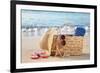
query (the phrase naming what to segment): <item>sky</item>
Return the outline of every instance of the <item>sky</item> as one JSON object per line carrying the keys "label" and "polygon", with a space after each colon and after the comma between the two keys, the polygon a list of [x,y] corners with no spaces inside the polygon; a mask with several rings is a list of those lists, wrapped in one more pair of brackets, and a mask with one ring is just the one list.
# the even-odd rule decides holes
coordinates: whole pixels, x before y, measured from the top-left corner
{"label": "sky", "polygon": [[90,14],[89,13],[77,12],[71,12],[57,11],[52,11],[38,10],[28,10],[22,9],[21,12],[22,26],[24,25],[28,25],[26,26],[30,25],[35,26],[33,25],[44,26],[61,26],[68,23],[71,23],[71,25],[90,25]]}

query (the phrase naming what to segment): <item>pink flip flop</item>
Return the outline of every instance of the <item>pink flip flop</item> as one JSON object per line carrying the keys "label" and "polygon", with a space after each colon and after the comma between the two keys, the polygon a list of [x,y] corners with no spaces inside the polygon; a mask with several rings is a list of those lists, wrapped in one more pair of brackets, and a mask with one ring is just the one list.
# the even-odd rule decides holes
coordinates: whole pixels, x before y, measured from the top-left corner
{"label": "pink flip flop", "polygon": [[38,59],[39,57],[37,54],[33,53],[32,54],[31,58],[34,59]]}
{"label": "pink flip flop", "polygon": [[37,51],[33,52],[31,58],[34,59],[44,58],[48,58],[49,56],[47,53],[47,52],[40,50],[41,51]]}
{"label": "pink flip flop", "polygon": [[48,58],[49,57],[47,53],[44,51],[42,51],[38,53],[41,58]]}

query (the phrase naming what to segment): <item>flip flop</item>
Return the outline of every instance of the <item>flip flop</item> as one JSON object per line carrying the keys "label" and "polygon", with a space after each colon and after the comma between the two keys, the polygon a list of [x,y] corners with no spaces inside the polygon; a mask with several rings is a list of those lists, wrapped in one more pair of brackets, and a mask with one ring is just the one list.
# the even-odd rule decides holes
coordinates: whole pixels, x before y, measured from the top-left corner
{"label": "flip flop", "polygon": [[43,58],[48,58],[50,56],[43,54],[41,54],[40,57]]}
{"label": "flip flop", "polygon": [[39,57],[36,53],[32,53],[31,59],[39,59]]}
{"label": "flip flop", "polygon": [[50,56],[44,51],[40,51],[42,52],[38,53],[41,58],[48,58]]}
{"label": "flip flop", "polygon": [[47,52],[40,50],[38,51],[36,51],[32,53],[32,57],[30,58],[35,59],[44,58],[48,58],[49,56],[47,53]]}

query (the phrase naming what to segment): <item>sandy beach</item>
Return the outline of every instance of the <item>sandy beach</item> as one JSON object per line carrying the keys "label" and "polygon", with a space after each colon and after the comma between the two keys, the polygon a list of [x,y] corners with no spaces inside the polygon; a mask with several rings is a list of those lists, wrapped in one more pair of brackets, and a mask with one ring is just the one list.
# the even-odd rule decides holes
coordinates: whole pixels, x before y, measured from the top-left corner
{"label": "sandy beach", "polygon": [[58,61],[62,61],[67,60],[65,61],[74,60],[85,60],[89,59],[90,55],[89,56],[90,48],[89,43],[90,39],[89,41],[89,35],[85,35],[84,37],[84,41],[83,46],[84,44],[83,51],[82,50],[83,54],[80,56],[71,56],[62,58],[60,57],[54,57],[50,56],[49,58],[43,59],[43,58],[32,60],[34,59],[31,59],[32,52],[35,50],[40,49],[39,45],[41,38],[41,36],[34,36],[30,35],[30,33],[23,32],[22,35],[22,42],[21,46],[22,44],[21,48],[22,46],[21,50],[22,48],[21,55],[22,53],[21,60],[22,58],[22,63],[37,62],[47,62]]}

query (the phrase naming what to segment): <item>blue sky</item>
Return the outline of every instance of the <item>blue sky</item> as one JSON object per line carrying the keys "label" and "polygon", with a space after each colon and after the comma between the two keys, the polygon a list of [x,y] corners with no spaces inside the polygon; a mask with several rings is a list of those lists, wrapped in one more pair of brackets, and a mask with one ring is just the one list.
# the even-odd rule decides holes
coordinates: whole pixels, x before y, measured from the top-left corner
{"label": "blue sky", "polygon": [[37,24],[39,26],[55,26],[59,25],[59,26],[67,23],[71,23],[73,25],[90,25],[90,14],[88,13],[84,13],[80,12],[82,13],[76,12],[68,12],[54,11],[47,11],[33,10],[24,10],[24,8],[21,12],[22,20],[22,25],[33,25],[33,26]]}

